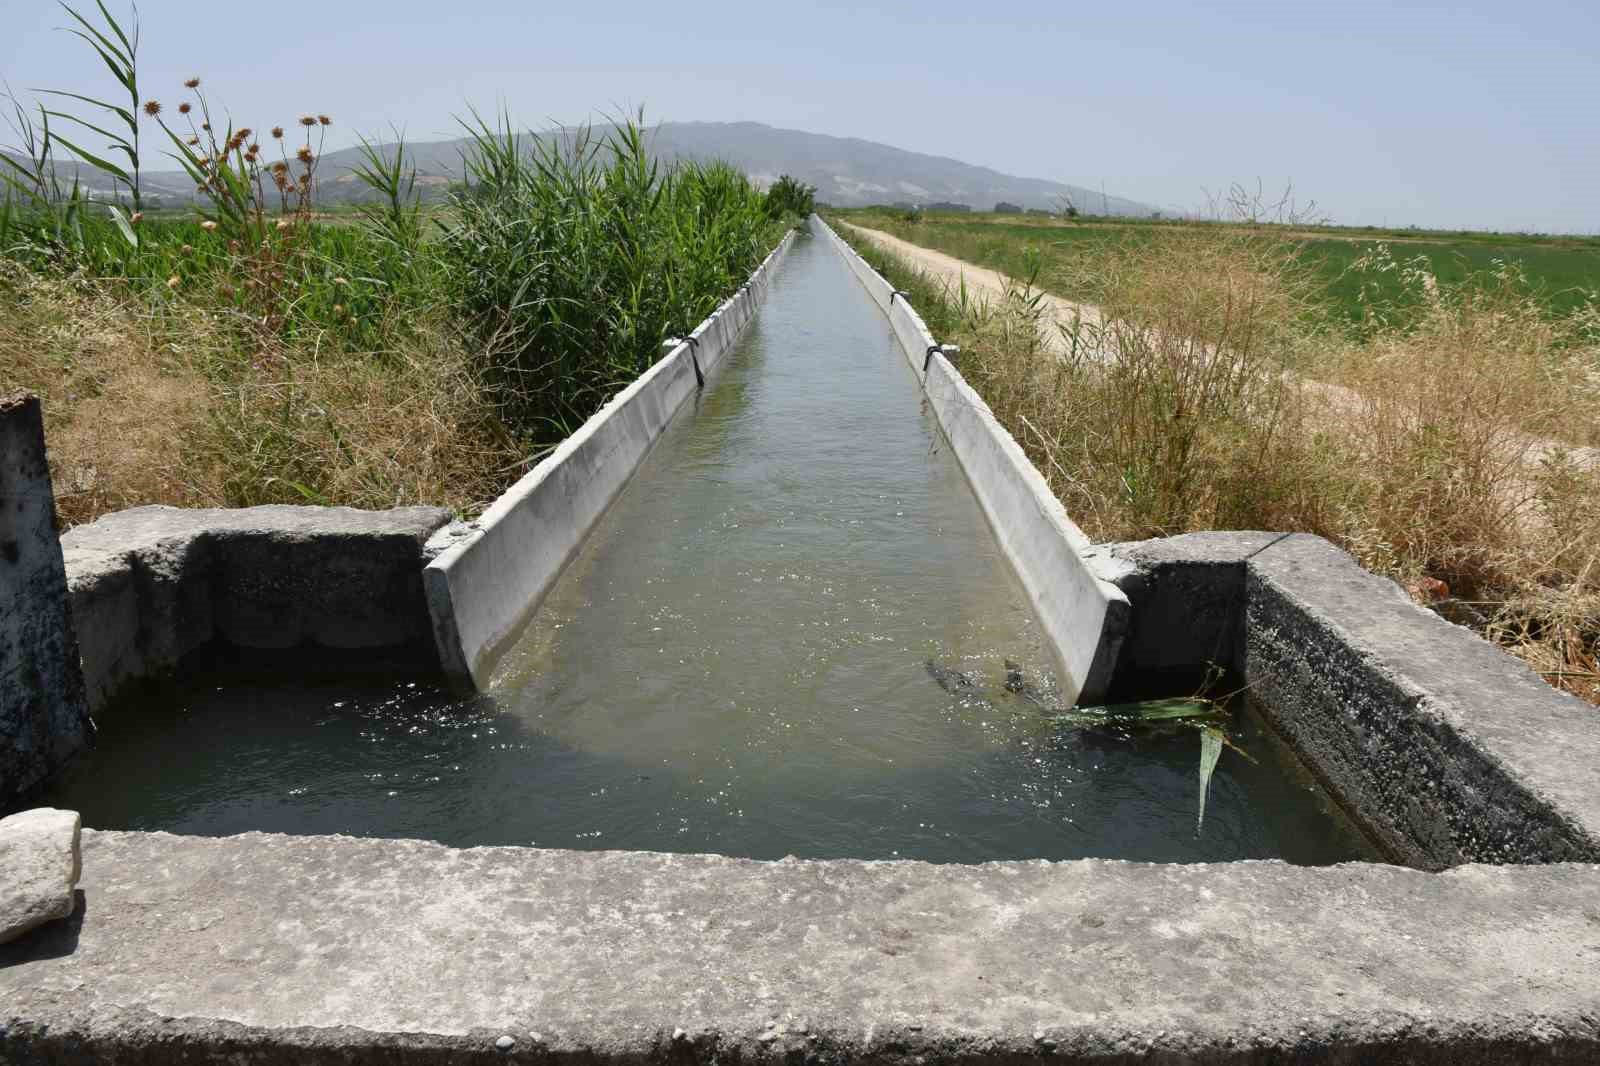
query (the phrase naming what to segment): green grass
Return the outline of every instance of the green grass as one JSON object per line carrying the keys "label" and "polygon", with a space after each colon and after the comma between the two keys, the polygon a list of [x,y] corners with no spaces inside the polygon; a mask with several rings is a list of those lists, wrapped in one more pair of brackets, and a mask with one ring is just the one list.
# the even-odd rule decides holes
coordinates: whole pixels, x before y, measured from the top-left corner
{"label": "green grass", "polygon": [[[1451,286],[1490,273],[1504,264],[1519,265],[1537,296],[1553,313],[1566,313],[1578,308],[1600,291],[1600,237],[1568,236],[1367,228],[1263,226],[1300,250],[1300,261],[1314,276],[1326,306],[1351,323],[1360,323],[1367,313],[1362,291],[1382,305],[1405,304],[1409,298],[1398,271],[1357,270],[1358,263],[1385,243],[1393,260],[1402,262],[1421,257],[1441,285]],[[1096,295],[1066,268],[1070,258],[1117,241],[1146,239],[1162,229],[1186,225],[1227,226],[1233,223],[1198,223],[1170,220],[1083,219],[1071,222],[1043,216],[926,213],[918,221],[907,221],[901,212],[870,208],[832,211],[830,217],[892,233],[900,238],[1018,277],[1028,277],[1036,260],[1040,288],[1072,299],[1093,300]]]}

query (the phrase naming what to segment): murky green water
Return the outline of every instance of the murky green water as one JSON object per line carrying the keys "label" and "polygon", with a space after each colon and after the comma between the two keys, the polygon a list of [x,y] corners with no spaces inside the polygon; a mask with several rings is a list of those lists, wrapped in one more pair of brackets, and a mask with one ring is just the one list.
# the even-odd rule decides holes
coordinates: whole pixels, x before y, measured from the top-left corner
{"label": "murky green water", "polygon": [[1273,857],[1316,864],[1360,856],[1362,845],[1278,759],[1253,718],[1242,714],[1238,739],[1263,765],[1225,753],[1213,782],[1203,834],[1194,829],[1198,740],[1194,732],[1137,742],[1056,727],[1034,699],[1003,688],[1009,658],[1047,695],[1051,668],[1031,613],[881,316],[823,241],[801,239],[779,271],[764,309],[695,407],[677,420],[501,665],[489,697],[457,703],[424,682],[193,682],[106,715],[99,750],[47,799],[83,810],[87,825],[215,834],[255,829],[424,837],[451,843],[720,852],[751,857],[903,857],[947,861],[1095,856],[1178,861]]}

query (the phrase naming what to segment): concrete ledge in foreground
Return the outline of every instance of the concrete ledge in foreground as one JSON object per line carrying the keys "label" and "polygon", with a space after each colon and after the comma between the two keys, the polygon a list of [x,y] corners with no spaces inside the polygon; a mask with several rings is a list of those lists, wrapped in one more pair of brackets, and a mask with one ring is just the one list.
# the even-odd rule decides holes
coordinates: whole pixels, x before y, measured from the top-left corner
{"label": "concrete ledge in foreground", "polygon": [[82,908],[72,921],[0,948],[0,1061],[13,1064],[225,1062],[286,1063],[540,1061],[593,1062],[837,1062],[1578,1063],[1600,1058],[1600,866],[1462,867],[1440,875],[1362,863],[1315,870],[1268,862],[1162,866],[1101,861],[937,865],[909,862],[760,862],[705,856],[489,848],[460,851],[422,842],[251,834],[221,839],[85,831]]}

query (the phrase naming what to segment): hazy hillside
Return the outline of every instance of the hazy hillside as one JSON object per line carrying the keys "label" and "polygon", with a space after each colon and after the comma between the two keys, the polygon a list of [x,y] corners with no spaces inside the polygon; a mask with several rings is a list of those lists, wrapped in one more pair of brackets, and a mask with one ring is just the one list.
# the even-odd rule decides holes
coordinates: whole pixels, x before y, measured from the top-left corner
{"label": "hazy hillside", "polygon": [[[987,211],[1002,200],[1027,208],[1057,209],[1064,193],[1084,212],[1147,215],[1154,209],[1149,205],[1058,182],[1013,176],[948,158],[906,151],[876,142],[776,128],[758,123],[674,122],[651,128],[650,143],[661,160],[724,158],[764,184],[785,172],[817,187],[819,200],[843,207],[872,204],[952,202]],[[424,191],[441,189],[460,174],[461,140],[409,143]],[[328,153],[319,169],[325,201],[360,199],[364,191],[350,171],[360,158],[355,148]],[[147,172],[144,178],[147,190],[170,200],[188,200],[194,189],[179,171]],[[98,176],[84,173],[94,189],[105,185]],[[545,137],[560,135],[559,131],[540,134]]]}

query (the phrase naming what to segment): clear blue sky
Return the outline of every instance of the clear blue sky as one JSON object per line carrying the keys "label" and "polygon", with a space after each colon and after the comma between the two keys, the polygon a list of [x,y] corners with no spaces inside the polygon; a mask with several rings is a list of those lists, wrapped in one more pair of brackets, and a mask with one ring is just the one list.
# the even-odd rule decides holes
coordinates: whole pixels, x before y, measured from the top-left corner
{"label": "clear blue sky", "polygon": [[[1598,232],[1600,221],[1600,1],[1530,0],[1426,4],[1375,0],[1106,3],[1053,2],[872,4],[702,4],[602,0],[558,6],[507,0],[198,2],[149,0],[142,6],[146,94],[175,102],[179,81],[196,73],[245,125],[265,126],[310,110],[331,113],[343,138],[400,124],[414,140],[450,136],[463,105],[506,106],[529,127],[645,105],[652,120],[753,120],[946,155],[1017,174],[1067,181],[1166,206],[1192,209],[1231,180],[1294,188],[1340,222]],[[1,0],[0,74],[19,92],[34,86],[105,90],[110,77],[75,39],[55,30],[66,18],[46,0]]]}

